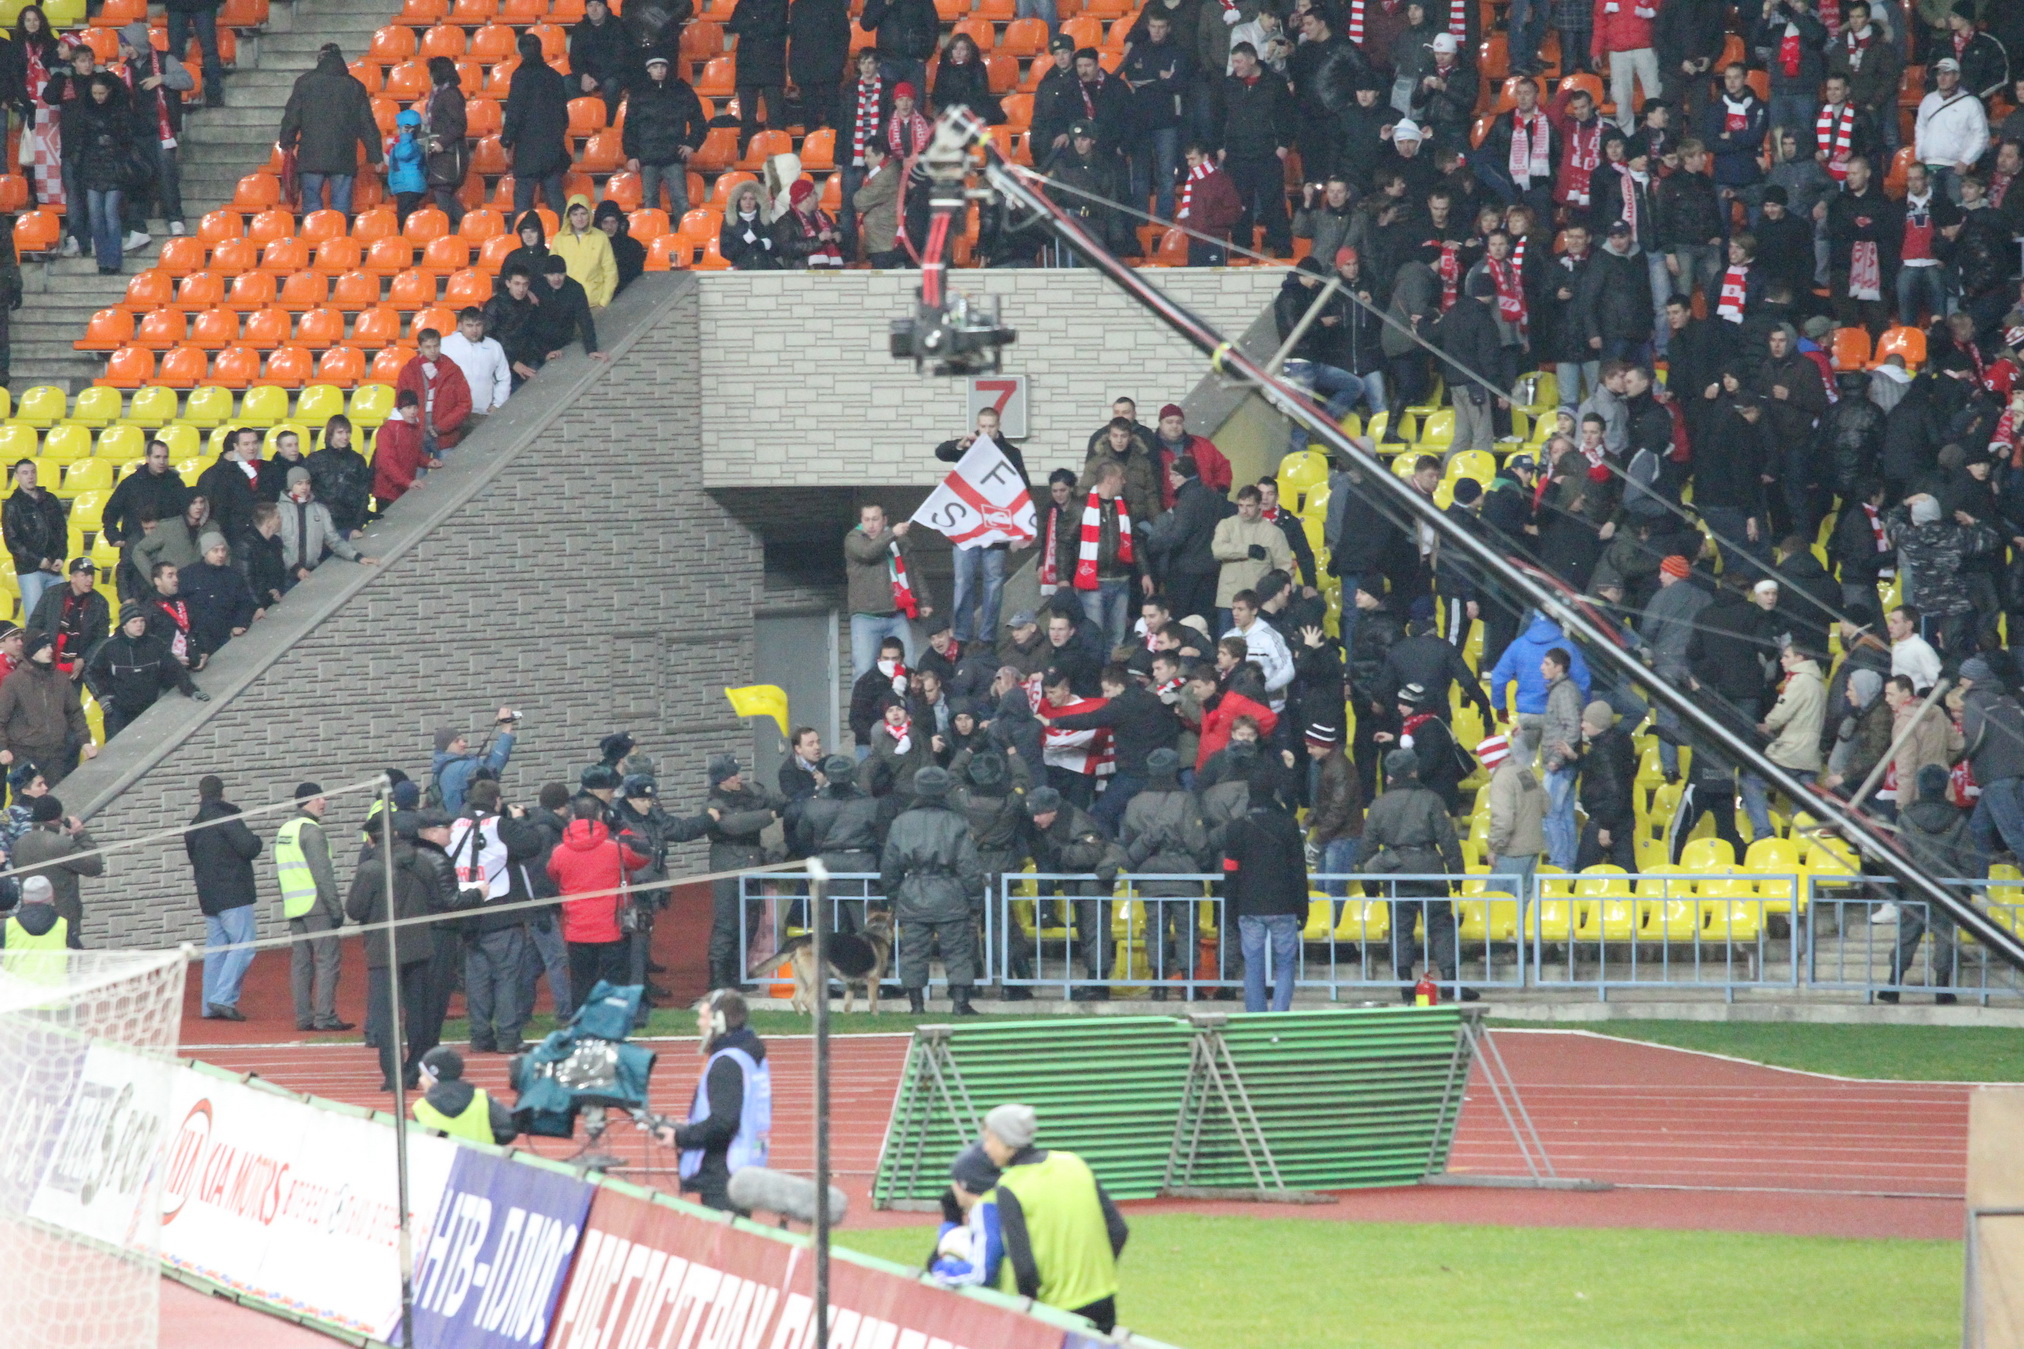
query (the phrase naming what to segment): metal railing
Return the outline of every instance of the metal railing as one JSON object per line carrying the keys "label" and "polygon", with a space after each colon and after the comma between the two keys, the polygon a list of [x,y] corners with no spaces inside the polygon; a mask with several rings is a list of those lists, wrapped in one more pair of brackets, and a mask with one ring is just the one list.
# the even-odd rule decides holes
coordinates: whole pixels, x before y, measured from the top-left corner
{"label": "metal railing", "polygon": [[[1434,964],[1447,998],[1460,989],[1593,989],[1599,1000],[1621,990],[1715,992],[1732,1001],[1741,992],[1811,989],[1868,994],[1945,993],[1976,1002],[2024,998],[2024,987],[2000,960],[1946,923],[1930,924],[1925,903],[1900,904],[1895,925],[1881,920],[1898,887],[1887,877],[1796,872],[1670,871],[1647,873],[1550,873],[1538,876],[1310,873],[1311,904],[1299,935],[1293,987],[1335,999],[1397,996]],[[1245,967],[1240,931],[1215,873],[1123,873],[1108,882],[1091,873],[1023,872],[995,876],[976,907],[979,984],[1073,1000],[1150,997],[1193,1000],[1241,997]],[[740,876],[739,940],[753,967],[807,922],[807,879],[792,872]],[[836,874],[827,900],[834,931],[859,931],[873,911],[892,908],[875,873]],[[2024,932],[2024,881],[1948,881],[1976,893],[1981,908],[2002,925]],[[883,987],[896,991],[910,925],[897,922]],[[1257,949],[1268,988],[1279,971],[1268,941]],[[938,960],[929,987],[947,989]],[[773,934],[764,950],[752,950],[761,930]]]}

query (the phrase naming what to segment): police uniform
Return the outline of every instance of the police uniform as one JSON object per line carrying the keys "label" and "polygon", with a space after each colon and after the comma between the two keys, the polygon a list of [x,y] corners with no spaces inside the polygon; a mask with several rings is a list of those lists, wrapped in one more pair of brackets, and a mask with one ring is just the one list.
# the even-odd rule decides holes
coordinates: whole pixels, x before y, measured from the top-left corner
{"label": "police uniform", "polygon": [[[869,796],[857,784],[858,762],[846,754],[831,755],[822,765],[827,785],[816,794],[789,807],[787,834],[797,855],[818,857],[834,877],[878,873],[882,839],[891,820],[889,811],[898,804],[894,798]],[[833,880],[829,892],[834,901],[868,894],[867,880]],[[836,904],[836,927],[845,932],[856,930],[864,904]]]}
{"label": "police uniform", "polygon": [[882,891],[894,901],[898,926],[900,979],[917,1011],[928,981],[931,951],[939,947],[957,1013],[969,1011],[968,997],[979,976],[976,954],[976,916],[985,901],[986,876],[966,817],[946,803],[952,777],[941,767],[922,768],[913,781],[917,804],[894,820],[883,851]]}

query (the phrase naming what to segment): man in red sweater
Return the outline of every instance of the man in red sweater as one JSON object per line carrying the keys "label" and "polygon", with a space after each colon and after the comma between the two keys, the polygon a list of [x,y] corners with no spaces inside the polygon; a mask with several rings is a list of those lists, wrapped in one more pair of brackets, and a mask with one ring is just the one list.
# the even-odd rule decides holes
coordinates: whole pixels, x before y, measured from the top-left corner
{"label": "man in red sweater", "polygon": [[[1244,205],[1228,175],[1222,171],[1220,161],[1201,142],[1192,142],[1184,150],[1187,164],[1175,217],[1177,222],[1196,234],[1210,236],[1210,241],[1190,236],[1187,246],[1188,267],[1226,266],[1231,230],[1244,215]],[[1246,238],[1241,243],[1248,248],[1252,241]]]}
{"label": "man in red sweater", "polygon": [[620,840],[612,837],[602,819],[603,803],[588,794],[574,799],[571,818],[546,867],[561,893],[562,932],[569,959],[570,989],[581,1002],[600,979],[618,986],[628,982],[628,947],[620,918],[624,896],[620,892],[628,873],[646,867],[650,862]]}
{"label": "man in red sweater", "polygon": [[440,467],[442,463],[425,451],[420,420],[420,396],[414,389],[402,388],[397,392],[395,409],[375,435],[372,459],[374,500],[377,514],[384,514],[388,507],[415,486],[421,469]]}
{"label": "man in red sweater", "polygon": [[423,448],[432,456],[458,445],[473,407],[469,386],[458,364],[441,354],[441,336],[435,329],[423,329],[417,336],[418,354],[405,364],[397,376],[396,390],[415,392],[419,406],[419,423]]}

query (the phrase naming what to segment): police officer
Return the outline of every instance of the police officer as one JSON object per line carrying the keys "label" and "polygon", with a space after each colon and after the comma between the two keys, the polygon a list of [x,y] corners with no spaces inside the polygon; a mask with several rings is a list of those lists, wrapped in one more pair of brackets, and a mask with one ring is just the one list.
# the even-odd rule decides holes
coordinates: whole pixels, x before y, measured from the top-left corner
{"label": "police officer", "polygon": [[53,887],[45,876],[28,876],[22,882],[20,904],[0,925],[0,969],[11,977],[35,983],[59,985],[66,981],[68,966],[69,923],[55,909]]}
{"label": "police officer", "polygon": [[344,918],[329,842],[321,823],[328,803],[317,783],[303,782],[294,791],[299,813],[282,825],[276,835],[274,855],[284,912],[292,938],[291,983],[298,1031],[349,1031],[355,1026],[338,1018],[335,1003],[342,947],[336,933]]}
{"label": "police officer", "polygon": [[[737,757],[719,753],[708,760],[709,795],[706,804],[717,813],[707,833],[710,844],[708,863],[712,872],[732,871],[765,863],[765,851],[760,836],[786,802],[763,784],[745,782]],[[737,876],[725,876],[713,882],[713,924],[708,946],[711,986],[718,989],[740,987],[742,973],[742,945],[761,916],[761,899],[745,900],[741,925],[740,882]]]}
{"label": "police officer", "polygon": [[[790,848],[796,855],[818,857],[833,876],[878,873],[881,844],[898,803],[895,797],[873,797],[859,787],[857,761],[848,754],[830,755],[821,765],[825,784],[812,796],[790,805],[787,819]],[[829,891],[832,899],[865,896],[868,892],[867,880],[834,880]],[[856,931],[864,904],[838,905],[836,926],[843,931]]]}
{"label": "police officer", "polygon": [[[1024,842],[1027,820],[1025,801],[1033,779],[1023,756],[1010,747],[1005,750],[960,751],[949,767],[955,783],[950,796],[953,806],[967,818],[987,881],[994,891],[1005,874],[1022,871],[1028,854]],[[1012,979],[1032,979],[1032,940],[1018,924],[1011,924],[1007,932],[1007,972]],[[1004,1000],[1031,1000],[1033,994],[1028,987],[1007,985],[999,990]]]}
{"label": "police officer", "polygon": [[727,1192],[730,1175],[741,1168],[766,1166],[772,1116],[771,1078],[764,1043],[748,1026],[746,1000],[733,989],[715,990],[697,1004],[698,1030],[706,1060],[686,1123],[655,1122],[646,1126],[661,1144],[679,1149],[680,1188],[696,1194],[705,1207],[738,1213]]}
{"label": "police officer", "polygon": [[[1125,855],[1088,813],[1064,799],[1060,791],[1041,786],[1027,796],[1027,808],[1032,826],[1031,851],[1039,872],[1096,873],[1095,881],[1056,882],[1068,887],[1069,893],[1087,897],[1074,900],[1076,928],[1082,933],[1082,952],[1087,978],[1095,982],[1107,978],[1114,952],[1109,897],[1118,874],[1126,868]],[[1084,985],[1071,990],[1070,1001],[1108,1001],[1109,987]]]}
{"label": "police officer", "polygon": [[419,1063],[419,1082],[425,1093],[412,1107],[413,1118],[423,1126],[456,1137],[482,1143],[509,1144],[518,1135],[509,1108],[463,1080],[464,1060],[455,1049],[440,1045],[428,1050]]}
{"label": "police officer", "polygon": [[702,839],[714,820],[707,811],[687,819],[675,819],[659,804],[657,784],[651,772],[626,773],[610,813],[618,820],[614,833],[626,835],[626,845],[648,860],[648,866],[628,875],[631,885],[653,887],[633,893],[635,927],[630,936],[629,981],[645,988],[638,1015],[643,1026],[654,999],[669,997],[668,989],[649,983],[654,918],[668,903],[666,858],[669,845]]}
{"label": "police officer", "polygon": [[952,780],[946,769],[928,766],[914,776],[915,805],[894,821],[883,850],[882,891],[895,902],[899,931],[899,974],[913,1012],[923,1012],[931,948],[938,948],[945,967],[955,1015],[975,1014],[969,1000],[977,979],[976,922],[986,891],[986,876],[966,818],[947,803]]}
{"label": "police officer", "polygon": [[1073,1153],[1034,1147],[1038,1117],[1030,1105],[1006,1103],[987,1113],[980,1145],[1001,1171],[997,1186],[985,1200],[993,1206],[1004,1254],[996,1269],[986,1269],[985,1284],[1087,1317],[1106,1335],[1116,1326],[1117,1260],[1128,1239],[1128,1226],[1083,1159]]}

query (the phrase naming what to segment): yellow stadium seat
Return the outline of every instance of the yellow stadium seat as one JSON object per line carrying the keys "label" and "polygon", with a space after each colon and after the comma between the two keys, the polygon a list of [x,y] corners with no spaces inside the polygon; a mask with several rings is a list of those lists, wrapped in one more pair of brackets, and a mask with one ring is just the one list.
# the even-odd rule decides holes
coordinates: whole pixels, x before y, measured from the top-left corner
{"label": "yellow stadium seat", "polygon": [[383,424],[393,409],[395,389],[390,385],[381,383],[361,384],[351,395],[349,417],[360,428],[373,429]]}
{"label": "yellow stadium seat", "polygon": [[1328,940],[1330,936],[1331,903],[1326,896],[1315,897],[1311,894],[1307,919],[1300,938],[1305,943],[1320,943]]}
{"label": "yellow stadium seat", "polygon": [[[66,469],[61,486],[55,489],[59,496],[73,498],[96,492],[109,493],[113,485],[114,465],[112,461],[95,457],[70,463]],[[69,523],[75,528],[79,523],[74,505]]]}
{"label": "yellow stadium seat", "polygon": [[15,419],[39,428],[51,426],[66,416],[68,402],[64,389],[51,385],[38,385],[25,390],[13,415]]}
{"label": "yellow stadium seat", "polygon": [[109,426],[99,432],[95,448],[95,457],[117,465],[144,458],[147,435],[140,426],[128,423]]}
{"label": "yellow stadium seat", "polygon": [[1286,455],[1280,462],[1276,475],[1282,501],[1296,506],[1301,494],[1325,484],[1328,478],[1328,463],[1324,455],[1309,449]]}
{"label": "yellow stadium seat", "polygon": [[[1408,453],[1417,439],[1417,419],[1410,411],[1397,414],[1398,437],[1407,443],[1403,446],[1393,443],[1379,443],[1374,446],[1377,453]],[[1394,413],[1376,413],[1365,426],[1365,434],[1375,441],[1381,441],[1393,423]]]}
{"label": "yellow stadium seat", "polygon": [[[71,499],[69,524],[73,533],[82,531],[95,534],[102,529],[102,514],[109,492],[109,487],[82,492]],[[91,464],[101,464],[103,461],[86,461]]]}
{"label": "yellow stadium seat", "polygon": [[1451,446],[1454,438],[1454,414],[1451,408],[1439,408],[1428,413],[1420,427],[1419,446],[1426,451],[1444,450]]}
{"label": "yellow stadium seat", "polygon": [[88,426],[101,427],[121,419],[123,396],[117,388],[93,386],[79,392],[69,419]]}
{"label": "yellow stadium seat", "polygon": [[344,414],[345,398],[342,390],[333,385],[318,384],[309,386],[298,395],[294,416],[295,420],[320,429],[331,417]]}
{"label": "yellow stadium seat", "polygon": [[206,440],[204,454],[207,459],[215,460],[223,456],[228,440],[234,436],[239,427],[235,425],[225,425],[212,428]]}
{"label": "yellow stadium seat", "polygon": [[243,425],[265,428],[287,419],[289,412],[289,395],[286,389],[271,385],[248,389],[243,401],[239,418]]}
{"label": "yellow stadium seat", "polygon": [[1458,928],[1458,941],[1472,943],[1507,943],[1516,941],[1519,924],[1519,905],[1517,900],[1504,892],[1485,892],[1480,898],[1458,899],[1454,905]]}
{"label": "yellow stadium seat", "polygon": [[121,559],[120,548],[101,533],[94,541],[88,553],[93,566],[98,570],[100,583],[105,585],[111,581],[112,574]]}
{"label": "yellow stadium seat", "polygon": [[1726,840],[1715,838],[1704,838],[1691,840],[1682,851],[1681,865],[1688,870],[1701,872],[1733,869],[1736,864],[1733,850]]}
{"label": "yellow stadium seat", "polygon": [[[172,463],[197,456],[201,449],[201,436],[197,427],[187,422],[178,422],[165,425],[158,430],[153,438],[160,440],[169,447]],[[189,474],[182,474],[187,485],[194,483]]]}
{"label": "yellow stadium seat", "polygon": [[1495,457],[1489,452],[1480,450],[1466,450],[1456,454],[1448,463],[1445,476],[1451,482],[1465,477],[1473,479],[1486,487],[1494,478],[1496,473]]}
{"label": "yellow stadium seat", "polygon": [[32,458],[38,453],[39,437],[34,427],[20,421],[7,421],[0,424],[0,461],[10,466],[23,457]]}
{"label": "yellow stadium seat", "polygon": [[[90,457],[92,446],[92,428],[65,421],[50,428],[43,438],[40,457],[44,460],[64,462]],[[45,482],[44,486],[54,486]]]}
{"label": "yellow stadium seat", "polygon": [[1344,943],[1369,944],[1389,941],[1390,934],[1391,905],[1383,900],[1366,900],[1351,898],[1344,903],[1342,915],[1335,928],[1334,936],[1336,941]]}
{"label": "yellow stadium seat", "polygon": [[143,427],[160,426],[176,419],[178,412],[178,397],[175,390],[162,386],[152,386],[135,391],[124,420]]}
{"label": "yellow stadium seat", "polygon": [[1557,408],[1559,404],[1556,373],[1543,370],[1522,376],[1514,387],[1514,392],[1517,396],[1514,402],[1528,411],[1536,413]]}
{"label": "yellow stadium seat", "polygon": [[264,457],[273,458],[278,437],[285,432],[292,432],[297,435],[302,453],[306,454],[310,452],[310,427],[300,421],[284,421],[268,429],[264,436],[262,453]]}
{"label": "yellow stadium seat", "polygon": [[232,391],[214,385],[191,390],[182,415],[182,420],[202,429],[233,420],[235,403]]}

